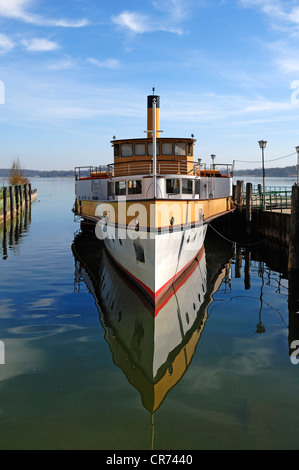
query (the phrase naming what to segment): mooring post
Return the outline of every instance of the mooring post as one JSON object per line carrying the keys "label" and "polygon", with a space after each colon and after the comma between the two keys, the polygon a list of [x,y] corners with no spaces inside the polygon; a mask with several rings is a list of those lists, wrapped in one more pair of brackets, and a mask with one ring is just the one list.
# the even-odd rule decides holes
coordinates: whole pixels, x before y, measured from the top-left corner
{"label": "mooring post", "polygon": [[289,320],[288,324],[289,330],[288,338],[289,344],[289,355],[294,351],[294,341],[298,342],[299,336],[299,292],[298,288],[299,282],[299,271],[288,272],[288,300],[289,316]]}
{"label": "mooring post", "polygon": [[251,252],[247,249],[246,248],[245,259],[244,280],[244,282],[245,290],[249,290],[251,287]]}
{"label": "mooring post", "polygon": [[15,196],[16,210],[18,214],[19,211],[19,193],[18,186],[14,186]]}
{"label": "mooring post", "polygon": [[7,214],[7,189],[5,186],[3,189],[3,211],[4,223],[6,222]]}
{"label": "mooring post", "polygon": [[236,198],[237,210],[240,211],[241,211],[242,207],[242,200],[243,186],[244,182],[242,181],[237,181],[236,194]]}
{"label": "mooring post", "polygon": [[4,218],[3,235],[2,247],[3,255],[3,260],[6,260],[8,256],[7,241],[7,228],[6,223]]}
{"label": "mooring post", "polygon": [[247,234],[250,234],[251,229],[252,213],[252,183],[247,183],[246,186],[246,230]]}
{"label": "mooring post", "polygon": [[12,219],[14,216],[14,200],[13,187],[11,186],[9,186],[9,190],[10,206],[10,215]]}
{"label": "mooring post", "polygon": [[241,248],[238,244],[236,248],[235,261],[235,278],[241,278],[242,257],[241,251]]}
{"label": "mooring post", "polygon": [[290,236],[289,243],[288,272],[299,270],[299,185],[295,184],[292,188],[291,216]]}
{"label": "mooring post", "polygon": [[30,205],[32,201],[32,190],[31,183],[29,183],[28,186],[29,200]]}
{"label": "mooring post", "polygon": [[28,197],[27,184],[24,184],[24,197],[25,207],[27,207],[28,203]]}
{"label": "mooring post", "polygon": [[20,184],[18,187],[19,192],[20,206],[21,212],[23,208],[23,194],[22,187]]}

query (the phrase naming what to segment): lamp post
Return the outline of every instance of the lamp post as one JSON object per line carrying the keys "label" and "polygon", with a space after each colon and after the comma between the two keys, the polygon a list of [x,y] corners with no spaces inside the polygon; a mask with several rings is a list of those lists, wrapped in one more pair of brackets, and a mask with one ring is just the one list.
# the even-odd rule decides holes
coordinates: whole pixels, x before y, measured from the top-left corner
{"label": "lamp post", "polygon": [[266,148],[267,142],[268,141],[261,140],[258,142],[260,147],[262,150],[262,160],[263,178],[263,210],[265,207],[265,173],[264,156],[264,149]]}
{"label": "lamp post", "polygon": [[215,165],[214,161],[216,157],[216,155],[212,154],[211,157],[213,164],[212,165],[212,169],[215,170]]}
{"label": "lamp post", "polygon": [[296,147],[297,157],[297,167],[296,165],[297,173],[297,186],[299,183],[299,146]]}

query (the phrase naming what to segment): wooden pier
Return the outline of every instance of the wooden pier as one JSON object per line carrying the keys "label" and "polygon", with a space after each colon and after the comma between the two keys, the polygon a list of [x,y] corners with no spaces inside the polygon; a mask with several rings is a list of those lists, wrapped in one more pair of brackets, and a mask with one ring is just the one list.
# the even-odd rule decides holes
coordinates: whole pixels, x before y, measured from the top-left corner
{"label": "wooden pier", "polygon": [[288,272],[299,272],[299,185],[295,184],[291,190],[284,188],[275,188],[271,191],[262,194],[260,189],[253,191],[253,187],[251,183],[247,183],[245,189],[243,181],[238,181],[234,187],[233,196],[235,207],[234,213],[227,217],[222,218],[214,227],[227,238],[241,245],[250,246],[266,243],[271,244],[278,251],[283,251],[287,267]]}
{"label": "wooden pier", "polygon": [[31,188],[31,184],[11,186],[2,188],[2,194],[0,197],[0,222],[5,224],[8,219],[12,218],[24,209],[28,207],[33,201],[37,199],[37,190]]}

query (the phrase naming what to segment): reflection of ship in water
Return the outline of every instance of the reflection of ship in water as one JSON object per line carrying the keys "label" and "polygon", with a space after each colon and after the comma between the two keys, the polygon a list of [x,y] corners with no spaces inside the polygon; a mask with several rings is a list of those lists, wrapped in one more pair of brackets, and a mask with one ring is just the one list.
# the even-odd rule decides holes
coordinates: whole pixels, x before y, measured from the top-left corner
{"label": "reflection of ship in water", "polygon": [[80,233],[76,235],[72,248],[75,258],[75,287],[80,291],[80,283],[84,281],[95,300],[100,314],[100,320],[105,330],[105,338],[109,345],[113,356],[114,363],[122,369],[130,383],[140,392],[143,406],[152,413],[160,406],[169,390],[179,381],[189,366],[208,317],[207,311],[213,295],[227,274],[227,262],[231,254],[230,247],[226,253],[222,250],[220,256],[212,249],[210,254],[203,250],[182,277],[173,284],[158,304],[154,306],[147,299],[116,266],[106,253],[104,247],[99,253],[99,241],[90,235]]}
{"label": "reflection of ship in water", "polygon": [[21,210],[20,210],[5,222],[1,222],[0,225],[1,256],[5,261],[8,257],[10,251],[15,252],[20,244],[23,237],[27,234],[29,227],[31,223],[31,205],[28,205],[28,207],[25,207]]}

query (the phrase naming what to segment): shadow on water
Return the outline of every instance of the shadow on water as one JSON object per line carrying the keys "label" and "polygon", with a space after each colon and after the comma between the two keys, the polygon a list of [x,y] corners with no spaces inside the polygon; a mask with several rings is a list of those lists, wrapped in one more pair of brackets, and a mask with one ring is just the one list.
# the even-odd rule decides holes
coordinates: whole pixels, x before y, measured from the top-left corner
{"label": "shadow on water", "polygon": [[144,408],[150,412],[153,432],[153,415],[162,404],[168,393],[181,379],[190,365],[198,343],[203,333],[208,317],[208,308],[213,300],[213,294],[228,277],[232,246],[227,245],[225,250],[221,249],[221,254],[214,249],[203,250],[190,267],[170,288],[158,304],[153,306],[139,290],[119,269],[112,261],[104,248],[93,235],[79,232],[76,236],[72,248],[75,259],[75,290],[79,292],[83,281],[93,296],[99,312],[99,319],[112,355],[114,364],[123,371],[128,381],[139,391]]}
{"label": "shadow on water", "polygon": [[0,250],[2,259],[5,260],[9,257],[9,252],[15,252],[22,241],[23,237],[27,235],[31,222],[31,204],[16,213],[12,218],[10,218],[5,222],[0,222],[0,234],[1,246]]}

